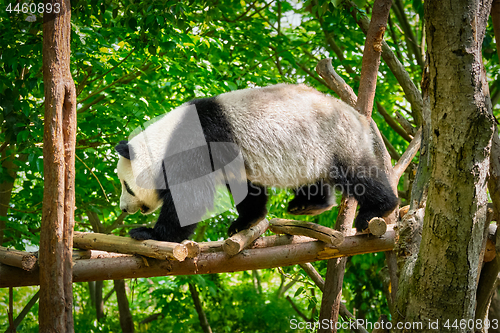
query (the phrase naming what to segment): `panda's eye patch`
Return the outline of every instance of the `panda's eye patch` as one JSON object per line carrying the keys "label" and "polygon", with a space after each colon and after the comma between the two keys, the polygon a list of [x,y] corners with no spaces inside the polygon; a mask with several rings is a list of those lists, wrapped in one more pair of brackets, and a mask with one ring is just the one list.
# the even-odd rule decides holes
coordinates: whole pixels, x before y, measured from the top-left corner
{"label": "panda's eye patch", "polygon": [[124,181],[124,185],[126,189],[126,190],[130,195],[135,196],[135,193],[132,191],[127,183],[127,182]]}

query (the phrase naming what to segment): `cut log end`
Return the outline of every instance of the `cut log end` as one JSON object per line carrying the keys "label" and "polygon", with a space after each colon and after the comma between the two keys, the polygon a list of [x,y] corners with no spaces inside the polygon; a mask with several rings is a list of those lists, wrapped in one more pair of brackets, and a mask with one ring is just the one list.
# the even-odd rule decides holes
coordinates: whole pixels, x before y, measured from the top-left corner
{"label": "cut log end", "polygon": [[381,236],[385,234],[387,230],[387,225],[384,219],[377,217],[370,219],[368,229],[370,233],[376,236]]}
{"label": "cut log end", "polygon": [[177,244],[173,249],[173,254],[172,252],[173,257],[179,261],[184,261],[188,256],[188,248],[183,244]]}
{"label": "cut log end", "polygon": [[16,267],[21,268],[26,271],[32,271],[36,266],[37,261],[37,257],[33,254],[28,252],[21,251],[0,246],[0,263]]}
{"label": "cut log end", "polygon": [[31,271],[35,267],[37,260],[37,258],[33,255],[27,255],[29,256],[24,256],[21,261],[22,265],[22,268],[27,271]]}
{"label": "cut log end", "polygon": [[229,255],[231,256],[235,255],[240,252],[241,248],[241,246],[239,242],[233,239],[229,238],[225,240],[223,244],[223,251]]}
{"label": "cut log end", "polygon": [[344,236],[341,232],[334,230],[333,231],[330,237],[330,244],[335,247],[337,247],[341,245],[344,241]]}
{"label": "cut log end", "polygon": [[198,243],[194,241],[190,240],[185,240],[181,243],[187,248],[187,257],[190,258],[196,258],[200,253],[200,247]]}
{"label": "cut log end", "polygon": [[235,255],[240,252],[244,249],[267,230],[269,226],[269,222],[267,219],[263,219],[250,227],[249,229],[243,230],[235,234],[229,238],[225,240],[222,246],[225,253],[231,256]]}

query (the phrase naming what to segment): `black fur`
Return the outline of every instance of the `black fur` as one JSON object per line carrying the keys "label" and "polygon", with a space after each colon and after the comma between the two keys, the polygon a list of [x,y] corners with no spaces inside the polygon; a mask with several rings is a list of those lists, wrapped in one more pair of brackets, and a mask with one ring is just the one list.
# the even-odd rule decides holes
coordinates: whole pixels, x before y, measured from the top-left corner
{"label": "black fur", "polygon": [[295,198],[289,202],[288,208],[288,212],[295,215],[317,215],[332,208],[334,203],[332,196],[330,185],[321,179],[316,184],[303,186],[295,190]]}
{"label": "black fur", "polygon": [[[162,190],[157,190],[158,196],[163,202],[159,218],[153,228],[144,227],[133,229],[129,232],[131,237],[139,240],[150,239],[175,242],[179,242],[189,237],[195,230],[196,224],[181,227],[169,188]],[[175,184],[180,183],[206,175],[216,169],[208,145],[170,156],[164,158],[164,167],[168,168],[168,173],[172,182],[175,178]],[[191,101],[187,104],[195,105],[204,134],[207,143],[216,142],[235,143],[228,123],[222,112],[222,107],[212,98],[206,98]],[[229,231],[242,230],[256,219],[246,203],[254,201],[250,195],[236,207],[241,216],[232,225]],[[210,193],[203,199],[207,202],[195,204],[202,207],[213,206],[213,202],[215,193]],[[238,154],[225,152],[222,155],[231,160]],[[185,135],[188,141],[190,133],[175,133],[178,139]],[[165,185],[169,184],[165,171],[158,177],[166,177]],[[206,169],[207,164],[211,166],[211,170]],[[200,220],[204,213],[200,211]],[[261,196],[257,196],[258,200],[262,201]],[[266,197],[263,205],[265,210]],[[263,208],[253,208],[256,211]],[[218,162],[225,162],[219,158]],[[260,212],[259,216],[266,216]]]}
{"label": "black fur", "polygon": [[168,189],[159,191],[160,197],[163,201],[163,204],[161,208],[160,215],[154,227],[153,228],[143,227],[133,229],[129,231],[131,237],[138,240],[145,240],[150,239],[162,241],[177,242],[181,242],[191,236],[196,228],[196,224],[192,224],[187,226],[181,227],[175,210],[174,205],[170,191]]}
{"label": "black fur", "polygon": [[254,223],[266,217],[267,213],[266,205],[268,197],[266,190],[266,188],[254,184],[248,181],[247,183],[248,187],[248,194],[242,202],[236,206],[239,216],[231,225],[228,230],[228,235],[231,236],[239,231],[247,229]]}
{"label": "black fur", "polygon": [[394,209],[398,204],[398,199],[393,192],[385,172],[378,166],[377,161],[370,157],[364,157],[360,164],[355,166],[348,166],[338,159],[336,157],[330,171],[330,177],[331,185],[345,194],[353,197],[357,200],[360,207],[355,222],[355,226],[358,231],[364,231],[368,226],[368,222],[374,217],[382,217]]}
{"label": "black fur", "polygon": [[130,154],[128,142],[129,141],[123,140],[119,142],[119,143],[116,147],[115,145],[115,150],[122,156],[130,160]]}

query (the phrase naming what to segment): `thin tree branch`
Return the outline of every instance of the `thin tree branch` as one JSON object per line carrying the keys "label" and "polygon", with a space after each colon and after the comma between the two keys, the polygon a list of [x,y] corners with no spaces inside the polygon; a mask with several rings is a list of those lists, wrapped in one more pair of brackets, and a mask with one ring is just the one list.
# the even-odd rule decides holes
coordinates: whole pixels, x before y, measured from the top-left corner
{"label": "thin tree branch", "polygon": [[91,168],[87,166],[87,165],[79,156],[75,154],[75,156],[90,172],[97,181],[100,187],[107,202],[109,202],[109,200],[103,187],[101,183]]}
{"label": "thin tree branch", "polygon": [[82,113],[86,111],[91,107],[96,104],[99,103],[107,97],[106,95],[100,95],[91,102],[84,105],[78,109],[77,113]]}
{"label": "thin tree branch", "polygon": [[11,286],[9,289],[9,294],[8,311],[7,309],[8,315],[9,329],[15,332],[15,329],[13,315],[13,289]]}
{"label": "thin tree branch", "polygon": [[388,21],[389,25],[389,29],[392,40],[395,46],[395,48],[398,59],[403,59],[401,53],[399,49],[398,40],[398,39],[396,36],[394,28],[392,18],[391,20],[391,16],[389,16]]}
{"label": "thin tree branch", "polygon": [[128,299],[126,293],[126,289],[125,280],[119,279],[121,280],[114,280],[114,288],[116,292],[117,301],[119,310],[119,319],[122,332],[127,333],[134,333],[134,324],[132,315],[130,309]]}
{"label": "thin tree branch", "polygon": [[400,155],[399,154],[391,143],[383,133],[380,133],[383,139],[383,141],[391,158],[391,159],[398,160],[400,159]]}
{"label": "thin tree branch", "polygon": [[306,322],[310,322],[311,320],[311,318],[308,318],[297,306],[292,300],[289,295],[286,298],[287,300],[298,315]]}
{"label": "thin tree branch", "polygon": [[302,64],[297,62],[297,65],[312,78],[313,78],[321,84],[325,86],[326,87],[328,87],[327,83],[319,77],[313,72],[306,67],[306,66]]}
{"label": "thin tree branch", "polygon": [[89,83],[91,83],[105,77],[108,74],[118,67],[127,60],[130,56],[136,49],[136,47],[134,47],[127,56],[122,59],[121,61],[106,72],[100,76],[99,76],[88,82]]}
{"label": "thin tree branch", "polygon": [[[325,36],[325,38],[332,51],[336,54],[337,58],[339,59],[347,73],[351,74],[352,78],[357,77],[356,73],[352,68],[347,62],[340,47],[338,46],[333,38],[331,33],[327,31],[324,22],[323,18],[321,17],[317,11],[316,10],[315,15],[319,22],[323,32]],[[317,4],[317,1],[314,2]]]}
{"label": "thin tree branch", "polygon": [[422,129],[420,128],[415,135],[415,136],[406,150],[396,164],[393,169],[393,176],[395,183],[399,182],[399,179],[402,175],[417,153],[420,148],[422,136]]}
{"label": "thin tree branch", "polygon": [[377,101],[376,103],[377,105],[377,109],[379,112],[383,117],[388,125],[397,133],[404,139],[409,142],[411,142],[412,138],[410,136],[405,130],[405,129],[401,127],[395,119],[391,117],[385,108]]}
{"label": "thin tree branch", "polygon": [[37,291],[15,319],[12,324],[11,327],[6,329],[5,333],[14,333],[16,329],[22,321],[30,311],[33,306],[35,305],[39,298],[39,295],[40,291]]}
{"label": "thin tree branch", "polygon": [[[417,126],[420,126],[422,115],[423,101],[419,91],[411,79],[408,73],[404,67],[394,54],[385,41],[382,41],[382,57],[392,72],[403,89],[405,98],[408,100],[412,107],[412,115],[416,122]],[[371,21],[365,16],[365,14],[358,10],[355,4],[351,1],[347,1],[352,10],[351,14],[363,32],[366,34]]]}
{"label": "thin tree branch", "polygon": [[212,330],[209,323],[201,302],[198,291],[193,283],[189,283],[189,288],[198,316],[203,332],[208,333],[212,333]]}
{"label": "thin tree branch", "polygon": [[404,7],[401,0],[395,0],[395,6],[393,6],[394,13],[395,13],[400,23],[405,35],[405,41],[410,53],[417,62],[421,69],[424,65],[424,63],[420,53],[419,48],[418,41],[409,23],[404,11]]}

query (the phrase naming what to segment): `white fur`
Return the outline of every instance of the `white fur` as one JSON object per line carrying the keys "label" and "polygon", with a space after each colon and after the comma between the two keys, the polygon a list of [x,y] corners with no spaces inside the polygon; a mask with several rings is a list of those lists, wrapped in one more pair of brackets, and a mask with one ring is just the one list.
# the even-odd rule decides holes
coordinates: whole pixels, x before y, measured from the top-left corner
{"label": "white fur", "polygon": [[[286,188],[296,188],[328,177],[334,156],[347,166],[356,166],[363,156],[373,156],[373,141],[367,120],[355,110],[340,100],[325,95],[312,88],[302,85],[279,84],[273,86],[235,91],[216,96],[216,101],[222,105],[224,114],[231,127],[236,144],[240,147],[249,180],[259,185]],[[154,188],[154,179],[161,170],[159,166],[169,143],[169,134],[184,119],[181,111],[191,106],[183,105],[152,124],[132,139],[129,143],[134,152],[134,164],[121,156],[118,165],[118,177],[126,181],[137,196],[130,196],[124,186],[119,206],[131,213],[136,212],[144,203],[153,211],[161,205]],[[134,177],[150,168],[150,178],[142,181],[153,184],[147,189],[139,187],[134,181]]]}
{"label": "white fur", "polygon": [[244,159],[246,163],[248,179],[257,184],[285,188],[296,188],[302,185],[315,183],[318,179],[327,178],[333,159],[334,154],[348,166],[356,165],[363,155],[373,156],[373,142],[367,120],[355,110],[340,100],[325,95],[312,88],[302,85],[281,84],[262,88],[241,90],[222,94],[215,99],[224,106],[224,112],[232,127],[236,142],[240,147]]}
{"label": "white fur", "polygon": [[[132,169],[131,161],[124,157],[120,156],[117,166],[117,173],[122,185],[122,193],[120,199],[120,209],[123,210],[125,209],[128,213],[133,214],[137,212],[143,204],[149,207],[148,211],[142,213],[148,214],[153,212],[161,206],[162,202],[158,197],[156,191],[139,187],[135,182],[135,178]],[[123,182],[126,181],[132,191],[135,193],[135,197],[128,193]]]}

